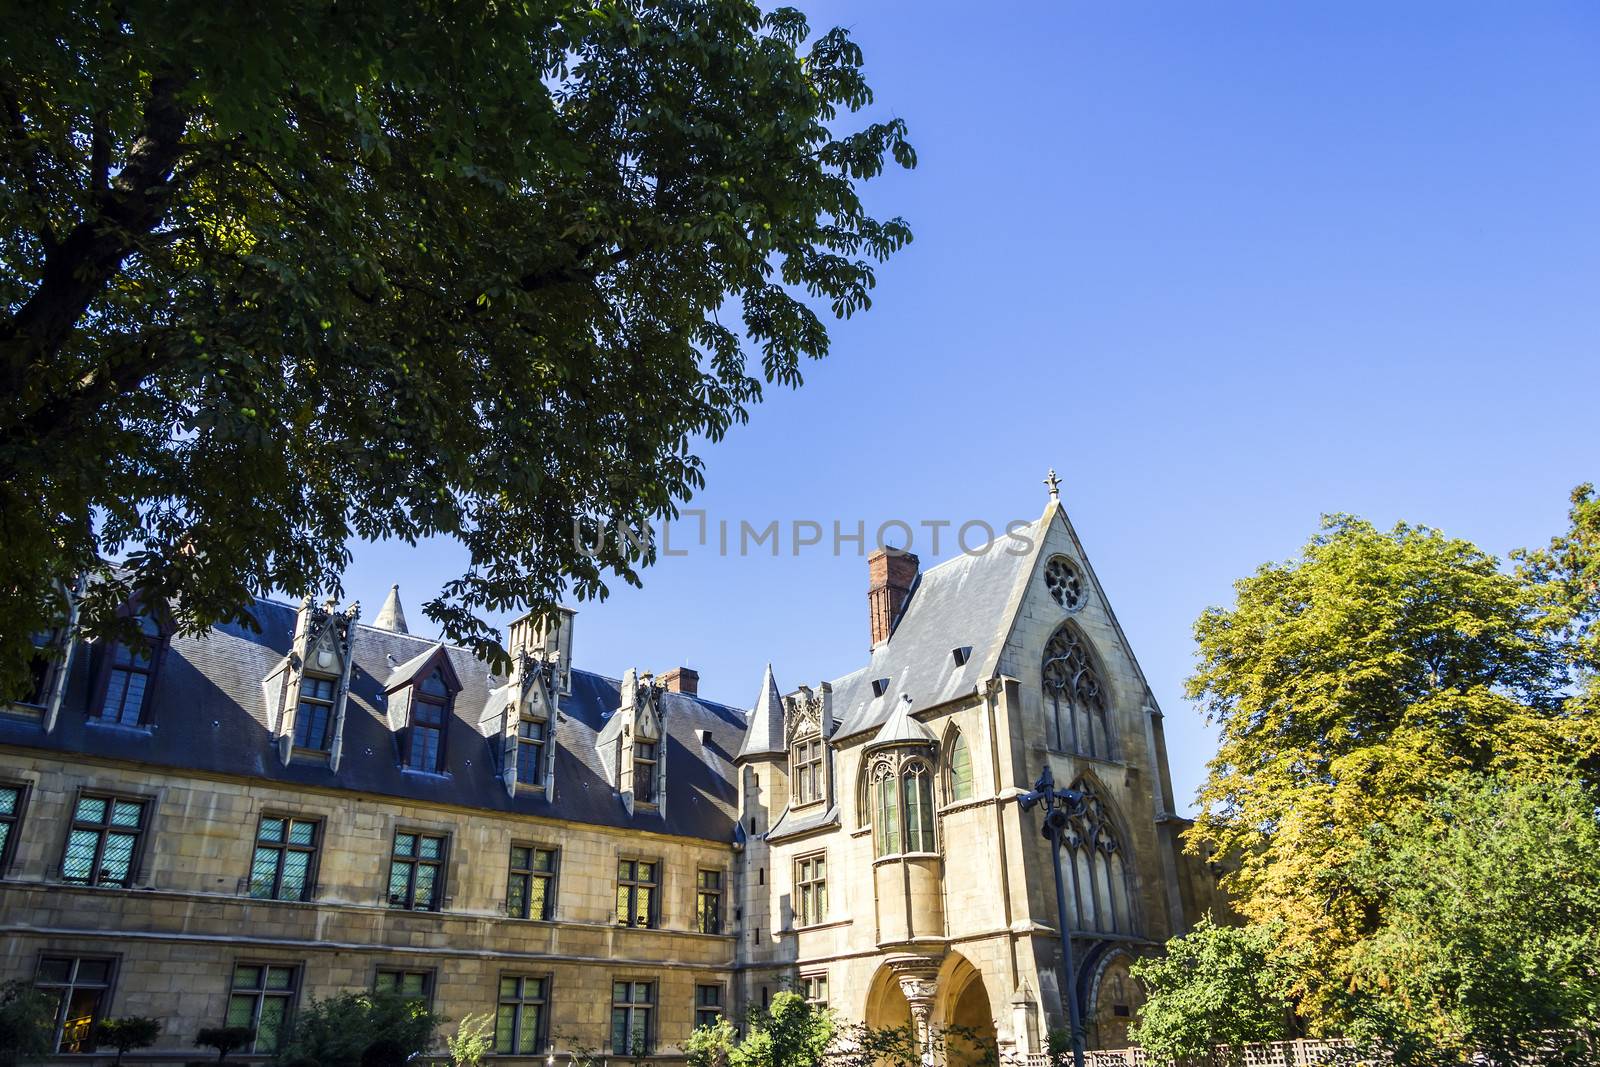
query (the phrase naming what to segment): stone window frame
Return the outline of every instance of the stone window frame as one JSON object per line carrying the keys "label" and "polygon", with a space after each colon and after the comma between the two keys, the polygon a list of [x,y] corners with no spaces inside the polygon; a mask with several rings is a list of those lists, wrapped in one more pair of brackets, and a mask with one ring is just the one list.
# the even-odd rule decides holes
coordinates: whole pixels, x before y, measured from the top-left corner
{"label": "stone window frame", "polygon": [[[523,921],[555,921],[561,870],[561,849],[559,845],[547,841],[516,839],[509,843],[507,886],[504,912],[508,917]],[[542,878],[548,882],[545,892],[543,914],[531,914],[534,882]],[[527,879],[522,909],[513,910],[511,881],[519,876]],[[529,853],[529,867],[517,867],[512,863],[517,849],[526,849]],[[538,868],[538,853],[550,853],[551,863],[548,872]]]}
{"label": "stone window frame", "polygon": [[[540,794],[545,790],[548,773],[547,767],[551,734],[549,717],[531,713],[526,699],[518,702],[518,714],[516,722],[513,778],[517,790]],[[523,780],[523,754],[526,748],[533,750],[532,780]],[[525,736],[524,729],[535,726],[541,735],[536,738]]]}
{"label": "stone window frame", "polygon": [[[513,970],[499,972],[496,985],[494,1037],[494,1056],[536,1056],[538,1048],[549,1046],[553,996],[553,975],[548,972],[537,973]],[[522,1044],[524,1011],[530,1005],[537,1005],[538,1017],[531,1051],[519,1051],[518,1046]],[[502,1050],[500,1046],[500,1011],[509,1005],[513,1010],[513,1018],[510,1050]],[[526,984],[529,980],[540,983],[537,997],[529,997],[526,992]],[[509,981],[517,982],[516,993],[509,996],[505,991],[505,983]]]}
{"label": "stone window frame", "polygon": [[1064,612],[1070,615],[1080,612],[1089,600],[1089,583],[1082,567],[1077,561],[1062,553],[1055,553],[1047,559],[1041,571],[1041,578],[1050,596]]}
{"label": "stone window frame", "polygon": [[[695,929],[701,934],[718,935],[726,933],[725,910],[729,883],[728,872],[725,868],[697,865],[695,889]],[[714,909],[714,922],[707,924],[705,898],[709,896],[715,898]],[[714,874],[717,878],[717,886],[709,887],[704,884],[703,875]],[[707,929],[708,924],[715,929]]]}
{"label": "stone window frame", "polygon": [[6,825],[5,840],[0,845],[0,879],[7,877],[18,855],[20,837],[28,815],[28,810],[34,784],[25,780],[0,778],[0,789],[17,790],[17,798],[10,814],[0,815],[0,824]]}
{"label": "stone window frame", "polygon": [[828,905],[827,850],[823,849],[796,856],[793,862],[793,881],[795,896],[795,905],[793,909],[793,925],[798,929],[824,924],[828,921]]}
{"label": "stone window frame", "polygon": [[[1137,936],[1142,927],[1133,869],[1127,858],[1130,840],[1126,824],[1104,786],[1096,776],[1085,771],[1074,778],[1071,788],[1083,792],[1087,798],[1084,810],[1070,819],[1070,836],[1064,838],[1064,860],[1069,869],[1069,903],[1073,910],[1074,925],[1087,933]],[[1111,913],[1111,926],[1085,927],[1085,896],[1092,901],[1097,917],[1105,904]],[[1097,892],[1102,875],[1107,883],[1103,900]],[[1120,882],[1112,881],[1120,869]]]}
{"label": "stone window frame", "polygon": [[[144,868],[154,830],[158,795],[116,788],[99,788],[80,785],[73,793],[71,804],[67,810],[66,829],[59,854],[59,860],[53,872],[55,881],[86,888],[132,888],[143,880]],[[105,837],[112,827],[110,822],[80,825],[76,814],[83,799],[106,799],[112,802],[119,800],[142,804],[142,815],[129,864],[126,883],[98,881],[99,870],[95,870],[87,882],[68,879],[65,874],[67,854],[75,830],[97,827],[100,833],[100,840],[95,852],[96,868],[103,854]],[[112,809],[108,808],[107,820]]]}
{"label": "stone window frame", "polygon": [[[447,895],[450,879],[450,862],[454,837],[448,830],[428,829],[408,824],[396,824],[391,835],[390,860],[383,887],[383,901],[386,908],[401,911],[416,911],[438,913],[446,911],[452,898]],[[432,904],[426,908],[415,907],[416,869],[421,863],[437,867]],[[393,865],[397,862],[409,862],[413,868],[407,883],[407,904],[393,904]],[[442,843],[438,860],[430,860],[420,857],[420,840],[425,837],[441,839]],[[419,840],[411,856],[399,856],[397,852],[398,839],[403,834],[413,835]]]}
{"label": "stone window frame", "polygon": [[[631,746],[631,757],[633,761],[633,795],[635,804],[655,808],[660,804],[660,783],[659,779],[662,753],[665,742],[663,738],[635,738]],[[641,790],[640,782],[647,783],[647,790]],[[640,753],[647,748],[649,752],[648,757]]]}
{"label": "stone window frame", "polygon": [[[635,929],[661,929],[665,865],[659,857],[624,854],[617,857],[616,886],[618,900],[614,915],[614,925]],[[638,891],[649,888],[650,892],[644,923],[635,921],[638,914]],[[643,863],[651,866],[653,880],[645,881],[638,877],[638,867]],[[628,895],[627,916],[622,915],[620,898],[625,891]],[[622,868],[625,863],[633,865],[632,873],[625,877]]]}
{"label": "stone window frame", "polygon": [[[874,861],[896,857],[938,855],[940,846],[938,811],[934,796],[937,771],[933,761],[933,744],[895,747],[869,752],[864,756],[861,799],[865,810],[873,816],[867,827],[873,834]],[[907,791],[914,777],[926,784],[926,811],[918,804],[918,814],[926,814],[925,825],[919,825],[916,845],[929,847],[911,847],[911,809]],[[893,838],[888,837],[890,821],[882,817],[893,813]]]}
{"label": "stone window frame", "polygon": [[[374,994],[390,993],[420,1002],[424,1008],[431,1010],[437,990],[438,970],[433,967],[417,967],[399,963],[390,963],[378,962],[373,969],[373,976],[370,987]],[[403,989],[404,978],[409,975],[421,975],[423,979],[423,990],[420,995],[408,996]],[[385,990],[380,987],[384,975],[400,975],[400,982],[393,990]]]}
{"label": "stone window frame", "polygon": [[[295,704],[291,738],[292,751],[326,756],[330,753],[337,724],[337,712],[341,682],[339,677],[311,671],[303,671],[295,682]],[[324,730],[324,744],[319,746],[301,742],[302,726],[312,721],[306,714],[308,705],[325,711]],[[326,698],[308,694],[307,682],[327,682],[331,691]]]}
{"label": "stone window frame", "polygon": [[[256,834],[252,837],[250,868],[244,879],[244,893],[254,900],[284,902],[309,902],[315,899],[327,820],[320,816],[309,816],[268,807],[258,817]],[[282,897],[277,894],[282,881],[284,856],[291,851],[309,854],[304,889],[299,897]],[[254,896],[255,855],[262,847],[275,848],[279,854],[273,882],[273,895],[261,897]],[[285,822],[283,841],[263,844],[260,836],[262,824],[269,819],[279,819]],[[291,827],[297,823],[313,826],[313,840],[310,846],[294,845],[289,839]]]}
{"label": "stone window frame", "polygon": [[[1120,762],[1120,750],[1113,726],[1116,701],[1103,661],[1095,644],[1075,621],[1067,618],[1057,626],[1045,643],[1040,660],[1040,690],[1047,727],[1046,747],[1051,752],[1104,762]],[[1087,746],[1078,735],[1079,715],[1084,715],[1088,726]],[[1093,699],[1098,706],[1080,712],[1078,700]],[[1095,731],[1097,724],[1100,732],[1100,744],[1096,744]],[[1062,697],[1070,688],[1071,694],[1063,706]],[[1062,664],[1075,654],[1078,662]],[[1065,723],[1069,736],[1062,736]]]}
{"label": "stone window frame", "polygon": [[789,757],[792,788],[792,807],[799,808],[821,803],[827,799],[826,760],[826,743],[818,730],[811,730],[795,737],[791,743]]}
{"label": "stone window frame", "polygon": [[[658,1025],[660,982],[654,977],[613,976],[612,981],[612,993],[607,1042],[613,1056],[649,1056],[653,1052]],[[644,1014],[643,1040],[630,1049],[617,1050],[615,1043],[616,1014],[619,1009],[628,1012],[624,1035],[634,1033],[634,1018],[641,1010]],[[635,1000],[634,991],[641,985],[648,988],[648,1000]],[[616,989],[624,984],[628,987],[627,999],[619,999]]]}
{"label": "stone window frame", "polygon": [[827,1008],[829,1001],[829,975],[826,970],[801,973],[800,978],[800,993],[807,1003],[818,1008]]}
{"label": "stone window frame", "polygon": [[[719,981],[696,981],[693,1008],[694,1030],[705,1026],[715,1026],[718,1020],[726,1017],[726,984]],[[715,991],[715,1001],[703,1000],[703,992],[708,990]]]}
{"label": "stone window frame", "polygon": [[[941,749],[941,785],[947,805],[963,803],[973,800],[976,794],[976,778],[971,746],[959,726],[953,723],[948,728]],[[964,795],[960,794],[956,773],[955,758],[958,745],[965,754],[967,769],[965,780],[966,791]]]}
{"label": "stone window frame", "polygon": [[137,669],[145,678],[136,721],[130,724],[105,716],[105,704],[113,677],[118,671],[128,669],[117,664],[119,651],[129,644],[118,635],[108,636],[96,642],[98,655],[86,717],[88,722],[104,726],[119,726],[129,729],[148,730],[152,724],[153,703],[163,664],[173,636],[173,628],[162,611],[150,611],[135,603],[130,603],[118,611],[117,616],[123,619],[131,618],[148,620],[155,633],[145,633],[148,646],[147,666]]}
{"label": "stone window frame", "polygon": [[[284,1014],[279,1032],[280,1042],[291,1030],[305,980],[305,961],[270,960],[252,956],[243,956],[233,960],[227,972],[225,992],[223,1025],[230,1025],[234,1000],[239,997],[252,997],[255,1001],[249,1026],[256,1031],[245,1054],[256,1055],[264,1054],[258,1045],[260,1037],[258,1027],[261,1012],[268,998],[285,1001]],[[285,991],[271,989],[268,984],[270,969],[286,969],[291,972],[289,988]],[[259,982],[255,987],[241,987],[236,984],[239,968],[254,967],[262,969]],[[264,1052],[270,1053],[277,1052],[277,1047]]]}
{"label": "stone window frame", "polygon": [[[41,949],[35,956],[32,984],[34,988],[67,991],[57,1005],[53,1014],[50,1046],[53,1054],[59,1054],[71,998],[70,993],[80,987],[76,980],[80,964],[85,960],[107,963],[107,971],[104,983],[86,983],[82,988],[91,988],[103,991],[95,1009],[91,1014],[91,1023],[84,1036],[91,1032],[95,1024],[108,1017],[121,969],[122,957],[117,953],[78,952],[71,950],[56,951]],[[47,960],[71,960],[67,982],[40,982],[40,974]]]}

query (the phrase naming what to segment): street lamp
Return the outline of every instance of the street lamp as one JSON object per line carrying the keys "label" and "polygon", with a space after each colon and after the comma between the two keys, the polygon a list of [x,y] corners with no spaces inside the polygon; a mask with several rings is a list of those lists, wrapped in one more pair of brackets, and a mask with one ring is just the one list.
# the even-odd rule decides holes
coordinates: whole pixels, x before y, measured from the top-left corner
{"label": "street lamp", "polygon": [[1074,1067],[1084,1067],[1085,1058],[1083,1030],[1076,993],[1075,967],[1067,916],[1065,890],[1061,868],[1060,849],[1063,838],[1069,831],[1071,818],[1084,810],[1084,795],[1080,790],[1056,789],[1051,768],[1047,764],[1032,790],[1016,797],[1022,811],[1026,812],[1042,804],[1045,812],[1041,832],[1051,844],[1051,853],[1055,882],[1059,934],[1061,942],[1061,977],[1063,997],[1067,1003]]}

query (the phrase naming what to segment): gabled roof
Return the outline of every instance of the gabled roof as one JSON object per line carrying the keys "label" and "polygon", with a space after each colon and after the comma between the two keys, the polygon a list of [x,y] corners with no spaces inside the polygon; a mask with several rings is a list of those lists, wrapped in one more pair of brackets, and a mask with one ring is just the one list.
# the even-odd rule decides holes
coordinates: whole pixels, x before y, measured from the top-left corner
{"label": "gabled roof", "polygon": [[[891,637],[874,649],[867,666],[832,682],[835,714],[841,724],[834,737],[839,741],[881,727],[907,695],[915,708],[928,709],[973,692],[982,680],[991,676],[1011,625],[1010,609],[1016,602],[1015,594],[1030,573],[1056,509],[1054,503],[1033,525],[1019,532],[1031,539],[1031,544],[1003,535],[973,553],[958,555],[923,572]],[[966,650],[960,663],[954,652],[958,649]]]}
{"label": "gabled roof", "polygon": [[746,731],[736,759],[762,755],[782,754],[786,752],[784,729],[785,716],[783,702],[770,662],[764,672],[761,691],[755,704],[749,713]]}
{"label": "gabled roof", "polygon": [[[438,657],[443,654],[445,647],[442,643],[435,643],[411,659],[396,667],[385,682],[385,690],[390,691],[410,683]],[[444,660],[448,664],[448,656]]]}

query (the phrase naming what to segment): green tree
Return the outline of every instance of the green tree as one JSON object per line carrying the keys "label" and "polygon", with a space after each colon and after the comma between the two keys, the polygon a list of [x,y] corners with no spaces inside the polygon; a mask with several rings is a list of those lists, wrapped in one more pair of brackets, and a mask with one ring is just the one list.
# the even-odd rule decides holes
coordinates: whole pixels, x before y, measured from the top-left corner
{"label": "green tree", "polygon": [[1544,589],[1549,606],[1547,621],[1581,682],[1581,709],[1587,713],[1600,712],[1600,500],[1592,484],[1582,484],[1572,491],[1568,530],[1555,538],[1543,549],[1517,553],[1523,574]]}
{"label": "green tree", "polygon": [[49,999],[28,983],[14,980],[0,986],[0,1067],[12,1067],[41,1060],[52,1052],[54,1015]]}
{"label": "green tree", "polygon": [[911,239],[904,221],[870,216],[858,193],[886,164],[915,165],[902,120],[846,124],[872,101],[860,50],[841,28],[815,35],[795,9],[762,10],[751,0],[546,0],[509,4],[231,4],[130,0],[114,5],[18,4],[0,26],[0,514],[7,516],[0,571],[0,684],[24,685],[33,635],[60,622],[59,590],[110,557],[126,566],[89,590],[82,619],[90,632],[106,632],[128,597],[175,604],[186,630],[246,616],[252,596],[273,589],[338,592],[349,539],[449,537],[464,543],[471,567],[423,610],[448,636],[492,657],[500,650],[480,613],[605,595],[608,579],[634,582],[655,551],[596,536],[602,522],[637,528],[669,515],[703,483],[695,448],[745,419],[767,384],[799,385],[803,361],[827,353],[825,318],[868,308],[875,266]]}
{"label": "green tree", "polygon": [[478,1067],[482,1060],[494,1050],[494,1017],[489,1012],[478,1015],[468,1014],[460,1020],[455,1033],[446,1037],[446,1046],[452,1067]]}
{"label": "green tree", "polygon": [[273,1061],[283,1067],[363,1067],[363,1056],[375,1045],[383,1044],[385,1057],[398,1055],[401,1060],[426,1051],[433,1045],[435,1032],[441,1020],[416,999],[396,995],[346,992],[316,1001],[298,1012]]}
{"label": "green tree", "polygon": [[104,1020],[96,1024],[93,1035],[94,1048],[112,1047],[117,1052],[113,1064],[120,1067],[124,1055],[129,1051],[149,1047],[155,1043],[163,1030],[162,1021],[150,1017],[131,1016]]}
{"label": "green tree", "polygon": [[202,1028],[198,1031],[194,1043],[196,1047],[211,1048],[218,1052],[217,1063],[222,1065],[230,1053],[248,1046],[255,1036],[254,1028],[241,1026],[225,1026],[221,1027]]}
{"label": "green tree", "polygon": [[1600,828],[1595,795],[1574,780],[1531,781],[1467,776],[1450,783],[1426,807],[1369,830],[1365,846],[1349,860],[1342,875],[1381,903],[1375,927],[1351,955],[1346,1012],[1352,1033],[1379,1041],[1400,1052],[1402,1061],[1456,1063],[1476,1052],[1500,1067],[1531,1063],[1590,1062],[1586,1047],[1565,1047],[1557,1036],[1600,1031]]}
{"label": "green tree", "polygon": [[1216,1045],[1228,1046],[1238,1061],[1245,1043],[1284,1039],[1291,1010],[1283,992],[1284,984],[1274,951],[1273,931],[1263,926],[1220,926],[1206,916],[1187,935],[1169,940],[1164,956],[1139,960],[1131,970],[1148,995],[1131,1038],[1159,1061],[1207,1055]]}
{"label": "green tree", "polygon": [[1200,664],[1188,687],[1220,729],[1219,747],[1200,795],[1202,812],[1187,840],[1192,850],[1215,850],[1238,866],[1225,882],[1247,919],[1280,923],[1283,955],[1295,982],[1291,993],[1316,1028],[1338,1028],[1353,946],[1370,932],[1381,901],[1336,874],[1363,845],[1365,828],[1425,804],[1441,783],[1463,772],[1507,772],[1533,778],[1561,776],[1596,754],[1595,721],[1570,712],[1564,659],[1547,623],[1545,590],[1466,542],[1404,523],[1386,532],[1351,516],[1330,517],[1297,561],[1268,565],[1236,584],[1236,606],[1208,610],[1196,625]]}

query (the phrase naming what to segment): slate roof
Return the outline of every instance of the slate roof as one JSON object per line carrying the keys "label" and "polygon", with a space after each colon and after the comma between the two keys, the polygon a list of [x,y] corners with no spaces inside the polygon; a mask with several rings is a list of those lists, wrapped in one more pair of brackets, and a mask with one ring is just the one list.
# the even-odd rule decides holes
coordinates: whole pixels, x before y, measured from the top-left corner
{"label": "slate roof", "polygon": [[572,670],[570,696],[562,697],[553,734],[557,746],[553,795],[508,796],[499,773],[498,735],[485,738],[479,722],[494,724],[509,695],[504,684],[464,648],[442,646],[462,687],[455,699],[444,752],[445,772],[435,775],[402,769],[397,736],[387,722],[384,693],[399,668],[411,667],[439,647],[435,641],[358,623],[340,769],[295,761],[283,766],[269,731],[262,681],[291,649],[296,608],[274,601],[259,601],[256,612],[261,634],[230,623],[197,637],[176,636],[162,655],[144,727],[120,727],[87,718],[92,676],[102,649],[84,644],[75,649],[67,693],[55,730],[47,735],[37,722],[0,716],[0,743],[306,786],[346,789],[397,798],[540,816],[720,841],[732,841],[738,813],[732,761],[746,724],[743,712],[681,693],[665,692],[659,698],[665,724],[667,790],[664,811],[642,810],[630,816],[606,778],[594,741],[620,703],[620,681]]}
{"label": "slate roof", "polygon": [[770,662],[764,673],[761,692],[749,715],[749,724],[737,756],[741,758],[758,755],[785,754],[786,748],[784,733],[784,712],[783,703]]}
{"label": "slate roof", "polygon": [[[921,573],[891,638],[873,650],[868,666],[832,681],[834,713],[840,724],[833,737],[838,741],[882,726],[907,695],[911,698],[911,712],[921,711],[971,693],[981,681],[992,675],[1011,623],[1010,611],[1030,573],[1056,509],[1053,504],[1028,531],[1033,543],[1031,550],[1019,552],[1020,542],[1001,536],[977,552],[956,556]],[[964,663],[957,664],[954,649],[968,649]],[[874,681],[880,682],[881,694],[874,693]]]}

